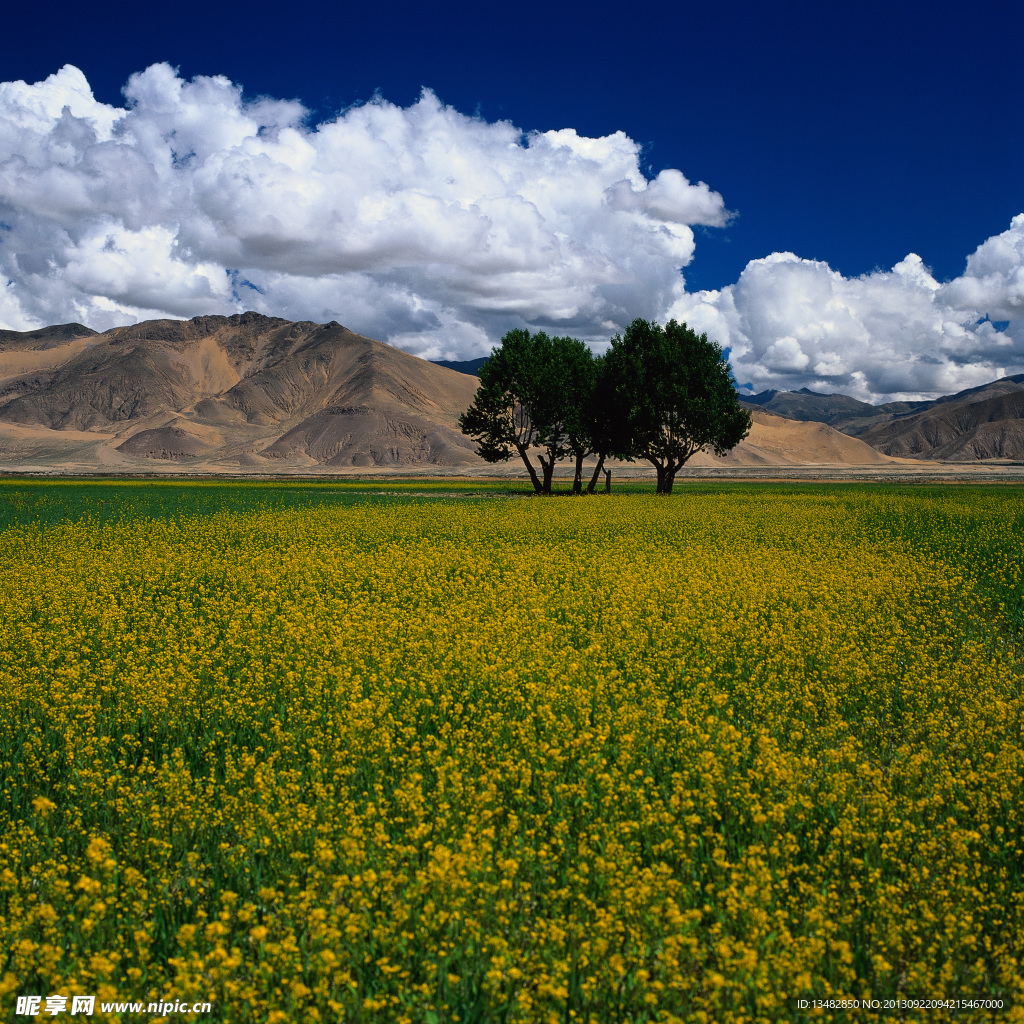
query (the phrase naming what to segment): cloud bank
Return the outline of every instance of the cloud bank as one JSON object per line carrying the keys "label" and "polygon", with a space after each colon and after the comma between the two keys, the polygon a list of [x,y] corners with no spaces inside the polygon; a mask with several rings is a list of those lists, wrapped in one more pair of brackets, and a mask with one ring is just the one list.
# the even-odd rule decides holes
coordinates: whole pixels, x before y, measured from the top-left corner
{"label": "cloud bank", "polygon": [[873,398],[954,390],[1024,369],[1024,214],[970,256],[964,276],[941,286],[913,254],[891,270],[848,280],[823,264],[783,253],[752,261],[735,284],[719,291],[687,293],[682,271],[695,256],[694,226],[724,226],[730,217],[720,194],[670,168],[649,180],[640,169],[640,147],[623,133],[589,139],[570,129],[525,134],[511,124],[462,115],[427,90],[407,109],[377,99],[313,126],[300,102],[244,98],[240,87],[219,76],[184,80],[162,63],[130,77],[123,108],[97,102],[82,72],[69,65],[39,84],[0,83],[0,326],[17,329],[76,320],[98,329],[142,319],[255,310],[291,319],[332,320],[428,357],[471,357],[485,353],[509,328],[528,324],[602,343],[635,317],[684,319],[730,348],[737,379],[759,387],[810,387]]}
{"label": "cloud bank", "polygon": [[1014,217],[1007,231],[985,241],[968,259],[965,274],[943,285],[936,281],[917,255],[911,253],[890,270],[848,279],[821,262],[803,259],[791,253],[776,253],[748,264],[735,284],[720,290],[683,294],[668,312],[731,348],[731,361],[737,381],[763,388],[839,391],[866,400],[934,396],[982,384],[1007,374],[1024,372],[1024,214]]}
{"label": "cloud bank", "polygon": [[723,225],[729,217],[720,195],[668,169],[649,182],[639,169],[639,146],[622,133],[586,139],[571,129],[525,134],[507,122],[489,123],[446,107],[429,90],[405,110],[378,98],[312,128],[300,103],[244,99],[240,88],[221,77],[183,81],[168,65],[155,65],[128,80],[125,109],[98,103],[81,71],[69,65],[40,84],[0,84],[0,260],[8,282],[0,315],[10,326],[74,319],[99,327],[157,315],[184,316],[251,308],[292,319],[342,320],[346,325],[430,355],[480,355],[512,325],[543,324],[603,339],[635,315],[657,316],[669,305],[694,251],[693,225]]}

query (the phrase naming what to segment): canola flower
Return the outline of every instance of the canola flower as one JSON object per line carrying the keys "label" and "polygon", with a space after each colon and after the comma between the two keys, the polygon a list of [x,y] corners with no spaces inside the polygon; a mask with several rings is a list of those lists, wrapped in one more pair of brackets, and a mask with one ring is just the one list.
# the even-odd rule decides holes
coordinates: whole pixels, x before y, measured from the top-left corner
{"label": "canola flower", "polygon": [[[668,500],[636,495],[557,500],[401,500],[154,518],[16,525],[0,534],[0,993],[5,1008],[17,994],[81,990],[109,999],[208,1001],[225,1021],[711,1021],[852,1020],[851,1012],[798,1010],[797,999],[1000,997],[1005,1020],[1024,1020],[1024,844],[1021,621],[1024,503],[1018,491],[747,487],[695,489]],[[909,1010],[904,1020],[989,1019],[986,1013]]]}

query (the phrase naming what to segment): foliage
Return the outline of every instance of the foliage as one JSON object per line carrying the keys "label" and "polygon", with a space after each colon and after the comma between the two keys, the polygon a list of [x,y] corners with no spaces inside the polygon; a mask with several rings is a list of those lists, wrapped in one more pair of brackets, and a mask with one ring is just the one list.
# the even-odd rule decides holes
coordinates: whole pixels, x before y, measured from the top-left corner
{"label": "foliage", "polygon": [[606,410],[598,404],[596,389],[602,361],[596,360],[588,346],[579,340],[568,337],[552,338],[553,372],[551,376],[552,390],[551,431],[564,439],[560,450],[574,461],[573,494],[580,494],[582,490],[582,468],[584,458],[596,451],[600,444],[600,427]]}
{"label": "foliage", "polygon": [[404,478],[399,473],[387,478],[346,476],[342,483],[335,479],[218,480],[210,479],[127,480],[122,479],[66,478],[59,480],[9,477],[0,483],[0,530],[17,525],[50,525],[68,520],[88,520],[95,525],[143,519],[167,519],[178,523],[220,511],[239,513],[312,509],[327,503],[344,505],[373,503],[394,495],[415,498],[453,494],[486,496],[519,494],[522,488],[513,481],[492,479],[472,482],[447,478],[431,478],[417,472]]}
{"label": "foliage", "polygon": [[[469,410],[460,418],[459,425],[463,433],[477,440],[477,452],[488,462],[506,461],[518,454],[526,467],[536,492],[550,494],[554,463],[565,454],[565,438],[557,414],[559,384],[563,378],[555,361],[553,341],[543,332],[532,335],[526,330],[514,330],[507,333],[479,372],[480,385]],[[531,461],[530,450],[535,445],[544,449],[541,459],[543,479],[539,478]]]}
{"label": "foliage", "polygon": [[[1024,517],[1020,490],[705,485],[665,501],[642,495],[552,504],[500,499],[336,498],[346,488],[324,487],[306,505],[253,506],[251,489],[218,486],[208,513],[96,517],[24,523],[0,532],[0,997],[71,992],[215,1002],[213,1019],[232,1021],[706,1021],[851,1020],[849,1010],[800,1010],[796,999],[952,997],[1002,998],[1012,1020],[1024,1004],[1024,767],[1018,607],[1024,581]],[[0,484],[0,500],[51,493],[57,506],[68,488]]]}
{"label": "foliage", "polygon": [[[638,319],[612,341],[608,355],[595,359],[588,346],[576,339],[518,330],[508,332],[480,372],[480,385],[471,408],[460,419],[461,430],[478,441],[478,453],[490,463],[521,456],[537,493],[550,494],[555,462],[568,456],[574,461],[573,494],[581,494],[583,460],[593,453],[599,457],[587,490],[592,493],[608,455],[630,461],[642,458],[656,466],[659,494],[671,493],[676,472],[699,450],[725,455],[749,432],[750,418],[738,402],[729,368],[720,347],[673,320],[664,327]],[[538,477],[529,457],[531,447],[539,446],[542,477]]]}
{"label": "foliage", "polygon": [[658,493],[670,494],[677,471],[696,453],[707,450],[723,456],[746,436],[750,428],[750,416],[739,404],[729,368],[720,346],[671,319],[664,327],[638,318],[628,326],[623,336],[613,338],[606,360],[617,398],[613,430],[615,454],[631,462],[638,457],[653,463],[658,475]]}
{"label": "foliage", "polygon": [[[518,454],[526,466],[536,493],[550,495],[555,462],[570,455],[575,465],[573,494],[582,492],[582,465],[585,457],[600,450],[605,436],[606,409],[601,405],[597,391],[601,363],[583,342],[569,337],[549,337],[546,333],[517,330],[507,333],[480,372],[480,384],[471,407],[460,419],[461,430],[478,441],[477,452],[489,462],[504,461]],[[534,470],[529,453],[532,445],[540,449],[541,477]]]}

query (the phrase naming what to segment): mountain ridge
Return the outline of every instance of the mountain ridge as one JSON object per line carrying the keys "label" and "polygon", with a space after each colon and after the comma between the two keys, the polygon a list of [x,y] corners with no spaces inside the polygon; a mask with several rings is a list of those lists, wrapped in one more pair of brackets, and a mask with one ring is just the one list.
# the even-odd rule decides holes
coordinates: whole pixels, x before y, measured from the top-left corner
{"label": "mountain ridge", "polygon": [[750,396],[741,396],[741,404],[750,409],[761,409],[793,420],[825,423],[846,434],[861,439],[879,451],[894,457],[966,462],[991,459],[1024,459],[1024,413],[1020,402],[1015,399],[1004,401],[1009,396],[1024,395],[1024,374],[1015,374],[931,400],[886,403],[875,406],[839,393],[825,395],[805,388],[792,392],[769,390]]}
{"label": "mountain ridge", "polygon": [[[476,453],[474,443],[460,432],[457,419],[472,403],[478,384],[477,377],[420,358],[351,331],[337,323],[294,322],[251,313],[141,322],[100,333],[72,323],[28,332],[0,332],[0,465],[134,472],[170,471],[283,473],[421,469],[511,473],[523,471],[517,462],[491,468]],[[760,409],[749,437],[726,458],[697,455],[693,465],[880,465],[894,460],[822,423],[796,424]]]}
{"label": "mountain ridge", "polygon": [[[472,379],[352,332],[335,322],[315,324],[246,313],[225,317],[198,317],[188,321],[150,321],[70,340],[61,332],[8,333],[0,342],[0,422],[19,427],[114,435],[114,451],[133,458],[173,460],[207,457],[234,462],[243,456],[300,466],[324,461],[325,430],[335,459],[345,448],[352,465],[432,464],[450,466],[475,462],[472,443],[457,430],[456,416],[470,404],[476,386]],[[25,354],[55,339],[65,344],[52,365],[24,370]],[[319,454],[310,454],[307,445],[284,442],[316,434]],[[347,409],[342,427],[324,410]]]}

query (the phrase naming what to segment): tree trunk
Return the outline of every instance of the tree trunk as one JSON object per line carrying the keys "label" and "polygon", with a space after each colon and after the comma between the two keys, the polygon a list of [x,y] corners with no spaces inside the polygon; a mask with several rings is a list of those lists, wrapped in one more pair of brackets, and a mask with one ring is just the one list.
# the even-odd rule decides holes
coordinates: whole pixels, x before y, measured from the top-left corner
{"label": "tree trunk", "polygon": [[525,447],[517,444],[517,449],[525,465],[536,493],[542,493],[542,484],[536,473]]}
{"label": "tree trunk", "polygon": [[605,470],[605,493],[610,495],[611,491],[611,479],[612,475],[611,470]]}
{"label": "tree trunk", "polygon": [[605,458],[605,454],[600,454],[591,479],[587,487],[587,494],[593,494],[594,492],[604,464]]}
{"label": "tree trunk", "polygon": [[553,471],[555,461],[553,457],[545,459],[543,455],[539,459],[542,468],[543,476],[543,489],[539,492],[550,497],[551,493]]}
{"label": "tree trunk", "polygon": [[572,491],[573,495],[580,495],[582,492],[582,467],[584,455],[582,450],[578,450],[576,454],[574,479]]}
{"label": "tree trunk", "polygon": [[[661,495],[668,493],[665,488],[666,484],[667,467],[652,459],[650,460],[655,467],[657,475],[657,479],[656,494]],[[669,482],[669,488],[672,486]]]}

